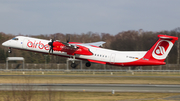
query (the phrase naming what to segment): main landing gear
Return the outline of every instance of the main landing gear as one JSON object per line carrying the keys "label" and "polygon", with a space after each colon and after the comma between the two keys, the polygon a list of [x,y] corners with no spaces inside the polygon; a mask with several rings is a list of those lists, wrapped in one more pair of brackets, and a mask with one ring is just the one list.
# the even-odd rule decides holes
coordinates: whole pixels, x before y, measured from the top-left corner
{"label": "main landing gear", "polygon": [[75,63],[75,55],[73,55],[71,66],[74,70],[76,68],[78,64]]}
{"label": "main landing gear", "polygon": [[[74,70],[78,65],[78,64],[72,62],[71,65],[71,66]],[[86,62],[85,66],[88,67],[92,66],[91,65],[91,63],[90,62]]]}
{"label": "main landing gear", "polygon": [[91,65],[90,61],[89,63],[88,61],[85,65],[87,66],[85,67],[90,67]]}
{"label": "main landing gear", "polygon": [[74,69],[79,65],[75,63],[71,63],[71,67]]}
{"label": "main landing gear", "polygon": [[[80,60],[76,60],[74,55],[73,57],[72,57],[68,59],[67,60],[67,65],[68,63],[68,61],[72,61],[71,65],[70,63],[71,68],[75,69],[78,65],[79,64],[75,63],[75,61],[80,61],[80,63],[81,67],[80,65],[81,69],[82,69],[82,61]],[[89,61],[85,63],[86,68],[87,67],[90,67],[91,65],[91,63]],[[68,65],[67,66],[68,69]]]}
{"label": "main landing gear", "polygon": [[[71,67],[74,69],[79,65],[75,63],[71,63]],[[91,63],[90,62],[86,62],[85,66],[88,67],[92,66],[91,65]]]}

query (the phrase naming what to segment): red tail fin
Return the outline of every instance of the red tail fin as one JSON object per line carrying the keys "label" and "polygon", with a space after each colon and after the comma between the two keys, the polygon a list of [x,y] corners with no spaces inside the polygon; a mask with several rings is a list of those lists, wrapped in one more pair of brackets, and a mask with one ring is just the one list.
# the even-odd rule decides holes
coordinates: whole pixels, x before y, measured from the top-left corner
{"label": "red tail fin", "polygon": [[176,40],[178,40],[178,37],[171,36],[165,35],[158,35],[159,39],[147,53],[145,54],[144,59],[153,60],[155,60],[163,62],[167,56],[170,51]]}

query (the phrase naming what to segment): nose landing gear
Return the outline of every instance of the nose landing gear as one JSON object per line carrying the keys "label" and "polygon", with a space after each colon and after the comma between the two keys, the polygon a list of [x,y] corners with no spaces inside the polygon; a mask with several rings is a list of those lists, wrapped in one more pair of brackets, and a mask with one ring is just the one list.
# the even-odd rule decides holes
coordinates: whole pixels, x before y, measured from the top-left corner
{"label": "nose landing gear", "polygon": [[8,52],[11,53],[12,53],[11,47],[10,46]]}

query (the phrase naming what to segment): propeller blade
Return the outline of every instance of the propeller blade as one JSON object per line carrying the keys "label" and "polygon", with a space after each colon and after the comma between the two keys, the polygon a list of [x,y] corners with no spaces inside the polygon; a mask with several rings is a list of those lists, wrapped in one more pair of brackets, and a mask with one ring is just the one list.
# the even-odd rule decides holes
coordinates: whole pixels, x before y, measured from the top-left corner
{"label": "propeller blade", "polygon": [[51,49],[50,47],[49,52],[50,54]]}
{"label": "propeller blade", "polygon": [[50,40],[52,41],[47,44],[50,46],[49,53],[52,51],[53,54],[53,44],[54,40],[52,39]]}
{"label": "propeller blade", "polygon": [[71,42],[70,41],[70,36],[71,35],[67,34],[66,39],[67,43]]}
{"label": "propeller blade", "polygon": [[52,48],[52,52],[53,54],[53,50]]}
{"label": "propeller blade", "polygon": [[51,51],[51,47],[50,45],[49,54]]}

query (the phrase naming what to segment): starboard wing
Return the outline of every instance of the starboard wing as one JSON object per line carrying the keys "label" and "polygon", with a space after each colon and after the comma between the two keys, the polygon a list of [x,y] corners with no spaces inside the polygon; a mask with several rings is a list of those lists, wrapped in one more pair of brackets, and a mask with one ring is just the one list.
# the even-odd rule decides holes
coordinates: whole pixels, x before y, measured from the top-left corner
{"label": "starboard wing", "polygon": [[99,47],[102,47],[103,44],[107,42],[101,41],[98,42],[88,43],[83,44],[86,45]]}

